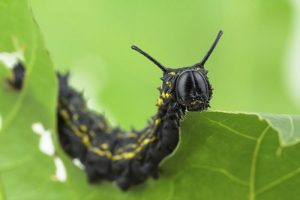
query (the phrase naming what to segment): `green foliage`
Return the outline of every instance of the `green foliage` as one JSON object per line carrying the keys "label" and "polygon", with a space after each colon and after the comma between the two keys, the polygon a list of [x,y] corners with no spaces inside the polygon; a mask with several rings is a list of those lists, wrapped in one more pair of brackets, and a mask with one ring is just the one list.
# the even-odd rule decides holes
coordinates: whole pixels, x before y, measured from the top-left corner
{"label": "green foliage", "polygon": [[[286,116],[291,120],[287,126],[285,116],[268,115],[267,119],[266,117],[249,114],[239,114],[227,113],[209,112],[201,114],[191,114],[184,123],[182,134],[182,142],[178,152],[174,158],[174,162],[186,163],[181,169],[187,172],[187,174],[183,173],[182,178],[186,184],[178,185],[175,196],[179,196],[184,190],[188,190],[189,185],[188,182],[193,182],[196,193],[189,192],[190,197],[202,199],[248,199],[252,200],[257,199],[298,199],[298,191],[297,186],[300,182],[299,175],[299,171],[300,160],[297,159],[300,149],[296,134],[299,133],[299,116]],[[173,161],[170,161],[171,167]]]}
{"label": "green foliage", "polygon": [[[165,161],[161,167],[161,177],[157,180],[150,180],[145,184],[135,187],[125,193],[116,188],[112,183],[104,181],[93,186],[87,183],[84,172],[74,166],[71,160],[63,153],[58,144],[55,129],[55,111],[57,95],[57,88],[54,70],[40,33],[31,15],[30,9],[25,1],[8,1],[0,0],[0,27],[5,27],[0,30],[0,52],[12,52],[24,47],[25,61],[27,68],[25,87],[20,93],[0,86],[0,116],[3,122],[0,134],[0,199],[32,200],[39,199],[125,199],[215,199],[263,199],[298,199],[300,193],[297,187],[300,183],[299,170],[300,162],[299,155],[300,149],[299,142],[300,116],[296,115],[247,114],[215,112],[195,113],[189,114],[183,124],[181,135],[181,142],[176,154]],[[66,166],[68,177],[67,182],[61,183],[53,180],[52,176],[55,170],[52,158],[41,153],[38,148],[39,140],[38,136],[32,131],[31,127],[33,122],[40,122],[48,129],[52,131],[55,142],[57,153],[63,160]],[[1,64],[0,71],[0,80],[2,84],[9,73]]]}
{"label": "green foliage", "polygon": [[69,69],[72,73],[73,77],[80,76],[80,82],[74,81],[75,85],[81,87],[85,85],[86,94],[101,103],[101,109],[113,120],[124,127],[129,128],[133,125],[140,128],[144,126],[146,119],[155,112],[155,99],[158,94],[155,89],[160,83],[161,72],[150,62],[130,49],[131,44],[137,45],[148,52],[168,67],[180,67],[194,64],[200,60],[211,44],[219,29],[223,29],[224,34],[217,48],[207,63],[208,74],[212,84],[215,89],[211,108],[219,110],[297,114],[300,110],[291,100],[284,82],[284,77],[289,70],[286,61],[287,44],[290,40],[293,18],[293,9],[291,1],[281,0],[272,1],[268,0],[215,0],[163,1],[159,0],[143,1],[134,0],[124,1],[98,0],[72,1],[50,0],[32,0],[33,12],[42,29],[54,62],[56,69],[63,70]]}

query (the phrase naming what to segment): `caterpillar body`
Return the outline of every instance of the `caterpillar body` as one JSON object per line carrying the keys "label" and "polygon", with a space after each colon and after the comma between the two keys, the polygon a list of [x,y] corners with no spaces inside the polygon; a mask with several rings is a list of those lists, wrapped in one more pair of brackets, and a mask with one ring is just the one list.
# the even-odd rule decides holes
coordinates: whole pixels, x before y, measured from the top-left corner
{"label": "caterpillar body", "polygon": [[13,68],[12,71],[13,71],[12,76],[11,78],[7,79],[7,85],[16,90],[21,90],[23,86],[24,77],[25,73],[25,69],[22,62],[19,61]]}
{"label": "caterpillar body", "polygon": [[[187,111],[202,111],[207,109],[212,95],[212,88],[207,76],[207,71],[204,66],[218,42],[222,34],[220,30],[212,46],[202,60],[198,63],[189,67],[173,69],[165,67],[144,51],[133,45],[132,48],[145,56],[155,64],[163,71],[162,82],[160,89],[160,95],[157,102],[158,110],[144,129],[137,131],[133,130],[128,132],[117,128],[112,128],[101,114],[94,112],[88,108],[82,95],[68,84],[69,75],[57,74],[59,82],[59,90],[57,112],[57,130],[61,146],[70,157],[78,159],[83,163],[89,182],[97,182],[103,179],[114,181],[121,189],[125,190],[134,185],[142,183],[149,177],[158,178],[158,166],[162,160],[173,152],[179,141],[179,129],[181,120]],[[20,89],[23,81],[24,75],[20,76],[20,65],[17,70],[12,71],[15,73],[14,80],[8,81],[13,88]],[[14,72],[18,71],[18,75]]]}

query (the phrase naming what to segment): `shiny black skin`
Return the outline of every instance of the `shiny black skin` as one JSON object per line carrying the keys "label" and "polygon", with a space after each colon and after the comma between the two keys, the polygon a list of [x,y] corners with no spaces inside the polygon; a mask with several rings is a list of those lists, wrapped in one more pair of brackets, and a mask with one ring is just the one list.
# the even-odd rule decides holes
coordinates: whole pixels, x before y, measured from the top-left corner
{"label": "shiny black skin", "polygon": [[182,71],[178,76],[176,83],[175,89],[176,93],[176,97],[179,104],[186,107],[188,111],[201,111],[207,109],[209,106],[209,102],[211,98],[212,94],[212,88],[210,84],[206,75],[206,72],[200,68],[197,68],[193,67]]}
{"label": "shiny black skin", "polygon": [[206,109],[210,107],[209,102],[212,96],[212,88],[208,80],[207,75],[207,71],[204,67],[206,62],[209,58],[211,54],[214,50],[220,39],[224,31],[219,31],[218,35],[210,48],[206,54],[200,62],[190,67],[176,68],[178,69],[167,68],[147,53],[142,50],[136,46],[132,46],[132,48],[140,53],[146,57],[161,69],[165,73],[163,74],[168,74],[172,73],[176,76],[175,85],[175,91],[177,101],[180,105],[184,107],[189,111],[201,111]]}

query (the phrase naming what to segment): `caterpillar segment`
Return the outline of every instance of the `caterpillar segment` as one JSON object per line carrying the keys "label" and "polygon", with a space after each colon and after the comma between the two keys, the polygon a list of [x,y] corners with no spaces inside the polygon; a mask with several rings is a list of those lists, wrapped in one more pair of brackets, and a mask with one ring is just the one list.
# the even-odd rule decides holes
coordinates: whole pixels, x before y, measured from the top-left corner
{"label": "caterpillar segment", "polygon": [[[78,158],[84,164],[87,175],[90,182],[97,182],[104,179],[115,181],[119,187],[125,190],[131,186],[143,182],[150,176],[158,178],[158,165],[166,156],[173,152],[178,143],[179,137],[179,123],[185,112],[185,108],[177,104],[172,94],[171,88],[163,87],[159,99],[157,114],[153,116],[151,122],[142,131],[131,131],[129,132],[123,131],[118,128],[111,128],[102,115],[94,113],[88,109],[82,96],[68,85],[68,75],[58,75],[60,88],[59,92],[58,113],[58,129],[60,141],[65,151],[73,158]],[[172,79],[167,73],[163,79]]]}

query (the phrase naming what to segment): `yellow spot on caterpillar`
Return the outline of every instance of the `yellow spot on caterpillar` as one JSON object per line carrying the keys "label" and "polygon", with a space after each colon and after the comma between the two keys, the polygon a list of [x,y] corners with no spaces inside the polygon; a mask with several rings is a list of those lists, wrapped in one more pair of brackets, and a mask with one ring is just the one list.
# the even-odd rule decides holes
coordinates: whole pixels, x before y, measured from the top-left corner
{"label": "yellow spot on caterpillar", "polygon": [[157,101],[157,106],[161,106],[163,103],[163,99],[161,98],[160,97]]}
{"label": "yellow spot on caterpillar", "polygon": [[137,147],[137,144],[133,143],[130,143],[125,146],[118,148],[115,152],[119,154],[123,152],[125,149],[132,148],[132,149]]}
{"label": "yellow spot on caterpillar", "polygon": [[68,110],[63,109],[59,111],[61,116],[62,116],[63,119],[69,127],[70,128],[71,128],[73,132],[74,132],[76,136],[81,137],[82,137],[82,133],[79,131],[77,127],[73,125],[72,121],[69,119],[69,115],[67,111]]}
{"label": "yellow spot on caterpillar", "polygon": [[101,150],[96,148],[92,148],[91,150],[95,153],[100,156],[105,156],[106,155],[104,151]]}
{"label": "yellow spot on caterpillar", "polygon": [[86,125],[80,125],[80,130],[84,132],[87,132],[88,128]]}
{"label": "yellow spot on caterpillar", "polygon": [[[110,151],[106,150],[102,150],[98,148],[92,147],[89,149],[93,152],[100,156],[106,157],[114,161],[125,159],[126,160],[134,158],[143,148],[143,147],[152,142],[156,140],[155,136],[150,138],[145,138],[139,146],[134,150],[129,152],[125,152],[118,154],[113,155]],[[132,146],[136,146],[135,144],[131,144]],[[141,156],[140,159],[142,159]]]}
{"label": "yellow spot on caterpillar", "polygon": [[130,159],[134,157],[135,156],[135,152],[126,152],[122,154],[122,157],[125,159]]}
{"label": "yellow spot on caterpillar", "polygon": [[151,142],[155,140],[154,136],[153,138],[147,138],[143,141],[142,146],[144,146]]}
{"label": "yellow spot on caterpillar", "polygon": [[108,151],[104,151],[100,149],[98,149],[94,147],[90,150],[92,151],[98,155],[100,156],[104,156],[110,159],[112,159],[112,153]]}
{"label": "yellow spot on caterpillar", "polygon": [[159,126],[159,124],[161,120],[159,119],[160,118],[156,119],[154,123],[156,127],[158,124]]}
{"label": "yellow spot on caterpillar", "polygon": [[91,145],[90,144],[90,141],[88,136],[86,135],[84,135],[82,139],[83,143],[87,146]]}
{"label": "yellow spot on caterpillar", "polygon": [[82,133],[78,130],[76,126],[72,125],[73,124],[69,121],[66,121],[66,122],[75,134],[76,136],[81,137],[82,137]]}
{"label": "yellow spot on caterpillar", "polygon": [[163,99],[166,99],[170,97],[170,94],[168,93],[162,92],[161,96],[162,96]]}
{"label": "yellow spot on caterpillar", "polygon": [[63,109],[63,110],[60,111],[61,116],[62,116],[65,121],[69,119],[69,116],[67,111]]}
{"label": "yellow spot on caterpillar", "polygon": [[173,76],[177,74],[174,72],[169,72],[168,74]]}
{"label": "yellow spot on caterpillar", "polygon": [[112,158],[112,160],[119,160],[123,159],[121,155],[114,155]]}
{"label": "yellow spot on caterpillar", "polygon": [[171,83],[171,82],[167,81],[166,84],[169,88],[170,87],[172,86]]}
{"label": "yellow spot on caterpillar", "polygon": [[134,154],[136,154],[141,151],[143,147],[152,142],[156,140],[156,138],[154,137],[150,137],[152,138],[148,138],[144,139],[140,145],[140,146],[137,147],[134,152],[136,153]]}
{"label": "yellow spot on caterpillar", "polygon": [[74,114],[72,117],[73,120],[76,121],[79,119],[79,115],[78,114]]}
{"label": "yellow spot on caterpillar", "polygon": [[138,143],[139,143],[147,137],[147,135],[150,135],[153,130],[152,128],[148,128],[145,132],[142,133],[138,139]]}
{"label": "yellow spot on caterpillar", "polygon": [[103,143],[102,145],[101,143],[101,148],[105,149],[109,149],[107,148],[109,147],[107,143]]}

